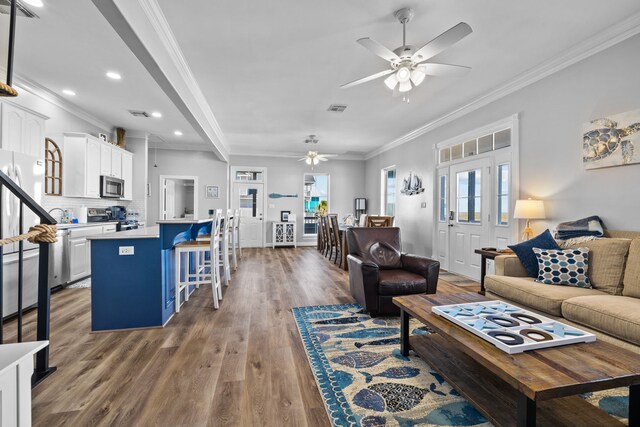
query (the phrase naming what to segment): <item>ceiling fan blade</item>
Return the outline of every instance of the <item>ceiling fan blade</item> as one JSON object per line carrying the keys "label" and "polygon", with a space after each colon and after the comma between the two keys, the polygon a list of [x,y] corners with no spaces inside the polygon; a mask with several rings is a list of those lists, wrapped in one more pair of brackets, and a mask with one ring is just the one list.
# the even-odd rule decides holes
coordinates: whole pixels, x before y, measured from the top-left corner
{"label": "ceiling fan blade", "polygon": [[385,70],[369,76],[356,80],[346,84],[342,85],[341,88],[345,89],[370,81],[374,80],[392,73],[396,70],[390,69],[389,70]]}
{"label": "ceiling fan blade", "polygon": [[323,157],[319,157],[317,158],[321,161],[328,161],[329,159]]}
{"label": "ceiling fan blade", "polygon": [[426,63],[426,64],[417,65],[416,69],[422,72],[427,75],[434,76],[462,76],[467,74],[471,69],[470,67],[456,65],[436,63]]}
{"label": "ceiling fan blade", "polygon": [[298,161],[303,161],[307,159],[308,158],[305,157],[298,159]]}
{"label": "ceiling fan blade", "polygon": [[468,24],[462,22],[441,34],[426,44],[413,54],[412,58],[411,58],[414,63],[419,63],[427,60],[451,46],[473,32]]}
{"label": "ceiling fan blade", "polygon": [[390,62],[394,60],[399,60],[399,57],[395,53],[371,38],[366,37],[357,40],[357,42],[370,51],[376,55]]}
{"label": "ceiling fan blade", "polygon": [[336,154],[320,154],[322,155],[318,155],[320,156],[328,158],[337,157],[340,155]]}

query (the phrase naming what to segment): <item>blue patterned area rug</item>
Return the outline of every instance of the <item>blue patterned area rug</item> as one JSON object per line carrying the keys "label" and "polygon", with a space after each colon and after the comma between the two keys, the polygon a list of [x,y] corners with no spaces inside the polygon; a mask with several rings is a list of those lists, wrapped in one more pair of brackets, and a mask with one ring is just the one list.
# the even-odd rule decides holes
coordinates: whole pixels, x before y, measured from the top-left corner
{"label": "blue patterned area rug", "polygon": [[[387,427],[440,426],[491,426],[487,420],[438,374],[423,361],[412,353],[409,357],[403,357],[399,351],[400,321],[395,317],[380,317],[372,318],[366,314],[358,304],[294,307],[293,312],[304,346],[332,425],[337,426]],[[581,396],[624,422],[628,412],[628,390],[625,388],[588,394]],[[411,319],[412,334],[429,334],[428,329],[416,320]]]}

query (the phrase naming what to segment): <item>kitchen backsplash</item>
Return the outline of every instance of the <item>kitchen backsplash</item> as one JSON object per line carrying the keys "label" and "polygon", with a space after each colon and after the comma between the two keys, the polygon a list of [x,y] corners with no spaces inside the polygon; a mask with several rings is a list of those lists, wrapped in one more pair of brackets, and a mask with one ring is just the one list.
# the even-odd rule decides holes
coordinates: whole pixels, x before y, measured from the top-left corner
{"label": "kitchen backsplash", "polygon": [[[43,206],[47,211],[54,208],[71,209],[75,218],[76,217],[81,207],[85,206],[89,208],[104,208],[116,205],[125,206],[129,212],[129,210],[133,210],[139,213],[138,217],[140,221],[144,220],[145,216],[143,200],[130,201],[126,201],[110,199],[94,199],[74,198],[54,196],[44,196],[43,202]],[[59,221],[62,215],[61,211],[57,211],[52,212],[52,216]]]}

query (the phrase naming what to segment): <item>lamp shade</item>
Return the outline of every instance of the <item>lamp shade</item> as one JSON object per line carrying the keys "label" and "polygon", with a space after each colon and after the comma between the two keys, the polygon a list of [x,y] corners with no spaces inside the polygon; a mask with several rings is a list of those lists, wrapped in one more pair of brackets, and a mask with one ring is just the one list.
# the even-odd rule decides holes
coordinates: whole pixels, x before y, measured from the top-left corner
{"label": "lamp shade", "polygon": [[545,213],[544,204],[542,200],[536,200],[529,199],[525,200],[517,200],[515,206],[514,213],[513,217],[517,219],[543,219],[546,217]]}

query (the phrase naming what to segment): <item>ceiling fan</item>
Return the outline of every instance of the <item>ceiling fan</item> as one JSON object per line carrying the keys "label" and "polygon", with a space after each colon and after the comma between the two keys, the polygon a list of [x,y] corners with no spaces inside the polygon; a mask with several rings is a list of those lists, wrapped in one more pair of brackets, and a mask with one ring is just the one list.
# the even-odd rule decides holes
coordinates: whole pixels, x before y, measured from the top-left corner
{"label": "ceiling fan", "polygon": [[315,151],[310,151],[297,161],[304,161],[313,168],[314,166],[319,164],[320,161],[328,161],[328,158],[338,156],[335,154],[320,154]]}
{"label": "ceiling fan", "polygon": [[369,37],[358,39],[357,42],[373,53],[389,62],[389,69],[374,74],[340,86],[344,89],[348,88],[386,76],[384,82],[387,87],[395,92],[407,92],[421,84],[427,75],[432,76],[460,76],[466,74],[471,68],[464,66],[429,62],[425,62],[473,32],[467,23],[461,22],[443,33],[416,50],[415,46],[406,44],[406,24],[410,22],[414,15],[414,11],[409,8],[403,8],[395,11],[394,16],[403,25],[403,45],[392,51]]}

